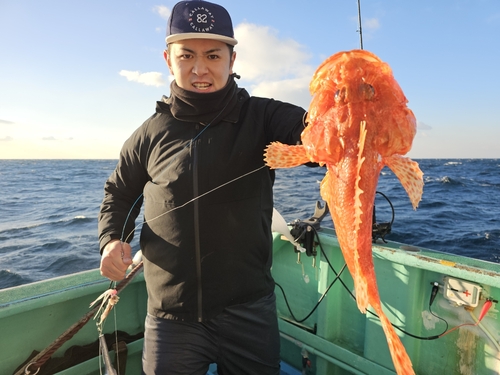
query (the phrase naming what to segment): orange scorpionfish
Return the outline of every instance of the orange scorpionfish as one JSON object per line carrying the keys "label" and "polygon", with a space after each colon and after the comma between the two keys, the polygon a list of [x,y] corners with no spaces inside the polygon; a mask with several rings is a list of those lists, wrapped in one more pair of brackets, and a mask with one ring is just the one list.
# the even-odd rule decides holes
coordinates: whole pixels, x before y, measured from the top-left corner
{"label": "orange scorpionfish", "polygon": [[309,87],[313,96],[308,113],[308,125],[301,135],[302,145],[290,146],[274,142],[267,147],[264,158],[270,168],[289,168],[313,161],[326,166],[327,170],[319,191],[330,209],[339,243],[349,270],[353,278],[358,308],[364,314],[369,304],[380,318],[395,368],[398,375],[409,375],[414,373],[410,359],[403,345],[382,308],[378,291],[372,255],[372,214],[378,179],[383,166],[387,166],[396,174],[409,196],[414,210],[421,199],[423,188],[423,175],[417,163],[403,156],[410,150],[416,131],[416,120],[414,114],[407,106],[407,99],[393,76],[391,68],[374,54],[364,50],[335,53],[322,63],[316,71]]}

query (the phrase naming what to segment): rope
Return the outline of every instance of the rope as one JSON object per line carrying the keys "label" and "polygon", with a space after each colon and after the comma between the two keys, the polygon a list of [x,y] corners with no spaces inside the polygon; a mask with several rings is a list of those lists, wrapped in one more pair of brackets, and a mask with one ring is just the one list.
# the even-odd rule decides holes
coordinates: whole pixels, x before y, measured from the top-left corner
{"label": "rope", "polygon": [[[38,354],[26,365],[21,367],[14,375],[34,375],[38,373],[40,369],[62,345],[71,339],[75,334],[81,330],[86,323],[90,320],[100,307],[98,303],[88,312],[78,321],[70,327],[45,349]],[[119,294],[130,282],[143,267],[143,263],[141,260],[116,287],[117,294]]]}

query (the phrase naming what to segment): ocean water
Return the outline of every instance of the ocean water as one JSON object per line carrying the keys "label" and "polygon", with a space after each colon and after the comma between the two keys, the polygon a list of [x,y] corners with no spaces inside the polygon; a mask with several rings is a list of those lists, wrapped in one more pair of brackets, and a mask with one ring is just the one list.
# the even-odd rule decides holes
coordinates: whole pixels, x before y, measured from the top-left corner
{"label": "ocean water", "polygon": [[[98,267],[100,258],[97,237],[97,215],[103,195],[103,184],[115,167],[116,160],[0,160],[0,288],[5,288]],[[405,192],[394,174],[386,167],[382,172],[377,190],[384,194],[392,203],[395,213],[392,231],[385,239],[500,263],[500,159],[423,159],[418,161],[424,174],[425,185],[423,199],[415,212]],[[316,201],[320,200],[319,183],[324,175],[324,168],[299,167],[287,170],[278,170],[275,186],[275,205],[288,222],[298,219],[304,219],[312,215]],[[391,206],[380,193],[376,200],[377,222],[392,221]],[[328,216],[323,222],[324,227],[334,227]],[[133,248],[138,250],[138,242],[134,239]]]}

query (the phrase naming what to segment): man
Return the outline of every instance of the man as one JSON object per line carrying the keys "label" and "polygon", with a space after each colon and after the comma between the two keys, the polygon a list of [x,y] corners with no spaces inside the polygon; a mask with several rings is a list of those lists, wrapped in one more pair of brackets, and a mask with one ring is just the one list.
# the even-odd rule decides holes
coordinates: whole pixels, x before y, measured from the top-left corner
{"label": "man", "polygon": [[146,319],[143,358],[143,374],[205,374],[210,363],[217,363],[219,374],[279,374],[279,341],[273,280],[270,271],[272,260],[272,244],[271,221],[273,204],[272,189],[274,174],[263,163],[264,147],[274,140],[293,145],[300,141],[305,111],[301,108],[271,99],[251,97],[234,82],[233,66],[236,56],[233,47],[237,44],[229,14],[223,7],[206,1],[182,1],[174,6],[167,27],[165,60],[175,79],[172,83],[170,96],[157,103],[156,112],[124,143],[116,169],[105,184],[105,194],[99,217],[99,236],[102,255],[101,273],[112,280],[121,281],[131,260],[130,241],[134,231],[134,222],[144,201],[144,220],[140,239],[148,297],[148,315]]}

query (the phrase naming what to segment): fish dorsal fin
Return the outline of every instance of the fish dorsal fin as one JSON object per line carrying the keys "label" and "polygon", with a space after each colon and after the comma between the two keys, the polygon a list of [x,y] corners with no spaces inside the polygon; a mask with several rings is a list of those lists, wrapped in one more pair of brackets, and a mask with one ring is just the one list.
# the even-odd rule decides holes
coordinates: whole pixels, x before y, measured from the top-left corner
{"label": "fish dorsal fin", "polygon": [[424,183],[423,180],[423,173],[420,169],[417,162],[415,162],[408,158],[398,155],[392,155],[394,156],[387,157],[383,159],[384,164],[388,166],[393,171],[400,181],[407,193],[415,210],[417,208],[422,196]]}

